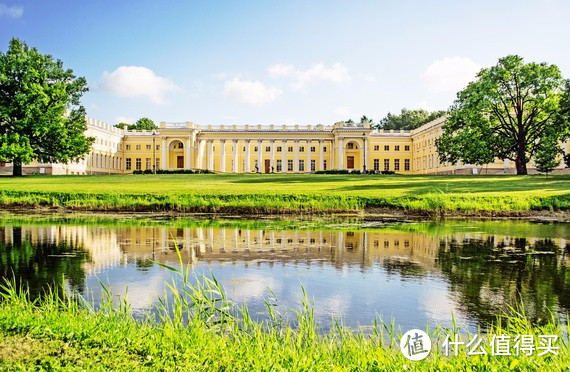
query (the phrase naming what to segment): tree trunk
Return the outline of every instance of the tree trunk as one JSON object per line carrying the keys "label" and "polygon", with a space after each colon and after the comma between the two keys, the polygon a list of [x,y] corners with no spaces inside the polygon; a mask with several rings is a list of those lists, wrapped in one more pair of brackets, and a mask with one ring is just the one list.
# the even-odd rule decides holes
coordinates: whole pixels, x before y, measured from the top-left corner
{"label": "tree trunk", "polygon": [[522,153],[520,150],[517,152],[517,156],[515,160],[517,175],[525,175],[527,174],[526,155],[523,148]]}
{"label": "tree trunk", "polygon": [[12,165],[13,163],[13,176],[22,176],[22,165],[21,161],[14,159]]}

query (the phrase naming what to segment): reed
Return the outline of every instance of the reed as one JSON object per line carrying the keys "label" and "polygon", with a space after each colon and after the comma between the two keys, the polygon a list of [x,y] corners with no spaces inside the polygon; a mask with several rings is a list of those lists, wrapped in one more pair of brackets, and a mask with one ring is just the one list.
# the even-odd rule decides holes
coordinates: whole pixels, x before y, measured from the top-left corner
{"label": "reed", "polygon": [[70,369],[93,370],[164,370],[399,370],[437,371],[474,370],[566,370],[570,364],[570,350],[568,346],[568,320],[551,318],[544,326],[530,324],[521,307],[501,316],[488,328],[488,332],[478,334],[487,345],[492,335],[558,335],[559,355],[539,356],[492,356],[488,355],[468,356],[461,352],[458,356],[445,356],[440,345],[447,334],[464,333],[453,320],[451,327],[424,328],[433,341],[432,353],[423,361],[411,362],[399,352],[399,343],[402,333],[393,320],[387,323],[379,318],[375,319],[369,332],[347,329],[338,318],[329,332],[321,332],[316,323],[310,297],[304,290],[300,308],[291,323],[275,311],[275,297],[265,301],[269,318],[265,321],[253,321],[247,308],[228,300],[223,288],[213,275],[200,277],[198,281],[191,280],[192,270],[179,259],[179,267],[163,266],[172,272],[172,279],[167,282],[155,313],[136,320],[125,301],[114,301],[109,289],[104,287],[101,305],[97,308],[84,298],[52,289],[39,299],[32,300],[26,288],[16,287],[14,280],[6,280],[0,287],[0,368],[6,370],[53,370]]}

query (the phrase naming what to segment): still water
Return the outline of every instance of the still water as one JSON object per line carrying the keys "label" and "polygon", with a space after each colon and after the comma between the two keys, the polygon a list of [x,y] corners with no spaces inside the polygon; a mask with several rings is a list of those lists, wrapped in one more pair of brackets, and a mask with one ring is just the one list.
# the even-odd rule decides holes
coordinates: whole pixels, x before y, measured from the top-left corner
{"label": "still water", "polygon": [[402,329],[438,324],[449,326],[453,315],[459,324],[470,329],[482,328],[509,307],[523,302],[527,315],[538,324],[551,314],[565,315],[570,309],[570,224],[533,224],[526,222],[460,222],[395,224],[373,227],[358,223],[307,223],[296,221],[282,221],[266,224],[253,221],[233,221],[178,219],[165,221],[140,220],[88,221],[73,219],[0,219],[0,276],[20,278],[29,284],[32,296],[37,296],[48,285],[57,285],[95,299],[100,298],[102,281],[117,296],[126,296],[135,312],[151,310],[164,290],[164,280],[170,280],[172,272],[156,263],[178,266],[175,244],[181,249],[182,259],[197,274],[214,275],[222,283],[230,300],[246,304],[255,318],[266,318],[264,299],[277,297],[278,308],[285,316],[299,306],[303,285],[313,303],[317,322],[325,329],[329,327],[333,318],[341,318],[344,324],[351,327],[370,325],[377,316],[386,321],[394,320]]}

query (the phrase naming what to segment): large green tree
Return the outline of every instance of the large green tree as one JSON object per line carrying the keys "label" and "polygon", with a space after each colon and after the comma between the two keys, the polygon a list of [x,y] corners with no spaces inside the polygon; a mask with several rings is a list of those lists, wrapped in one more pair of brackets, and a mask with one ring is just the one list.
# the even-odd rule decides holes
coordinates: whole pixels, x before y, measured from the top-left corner
{"label": "large green tree", "polygon": [[377,126],[379,129],[392,130],[410,130],[415,129],[426,123],[444,115],[446,111],[438,111],[430,112],[423,109],[418,109],[410,110],[403,108],[400,114],[393,114],[389,112],[384,118],[379,121]]}
{"label": "large green tree", "polygon": [[135,124],[130,124],[122,122],[115,125],[115,127],[123,129],[132,130],[153,130],[158,128],[152,120],[148,118],[144,117],[136,121]]}
{"label": "large green tree", "polygon": [[436,142],[438,153],[441,161],[454,163],[460,161],[465,163],[484,164],[491,162],[496,158],[513,160],[516,165],[517,174],[527,174],[527,162],[534,156],[541,145],[543,136],[551,136],[550,140],[559,141],[568,130],[568,121],[560,119],[560,100],[564,93],[564,80],[557,66],[544,63],[525,63],[520,56],[510,55],[498,60],[497,65],[482,69],[477,75],[477,79],[460,92],[450,110],[448,119],[443,128],[443,134]]}
{"label": "large green tree", "polygon": [[80,97],[88,90],[86,80],[82,77],[76,77],[72,70],[64,68],[61,60],[54,60],[52,56],[41,54],[37,49],[28,47],[25,43],[17,39],[11,39],[7,53],[0,53],[0,161],[13,162],[13,175],[22,175],[22,165],[35,160],[42,162],[65,163],[81,159],[90,149],[93,139],[85,137],[86,124],[84,107],[80,103]]}

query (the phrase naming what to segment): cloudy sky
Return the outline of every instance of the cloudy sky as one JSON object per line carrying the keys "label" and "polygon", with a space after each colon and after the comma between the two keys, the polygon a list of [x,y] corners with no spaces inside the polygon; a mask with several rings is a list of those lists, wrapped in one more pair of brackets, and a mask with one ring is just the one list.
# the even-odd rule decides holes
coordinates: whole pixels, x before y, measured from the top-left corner
{"label": "cloudy sky", "polygon": [[90,88],[83,100],[89,116],[111,123],[147,116],[156,121],[191,121],[201,124],[329,124],[350,118],[357,119],[364,114],[377,120],[389,112],[396,112],[403,108],[447,109],[459,91],[481,67],[495,64],[499,57],[509,54],[520,54],[527,60],[557,64],[566,77],[570,77],[570,0],[503,1],[386,1],[331,0],[327,1],[168,1],[76,1],[66,0],[38,1],[0,0],[0,50],[5,51],[11,38],[16,37],[61,60],[78,74],[87,78]]}

